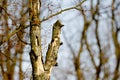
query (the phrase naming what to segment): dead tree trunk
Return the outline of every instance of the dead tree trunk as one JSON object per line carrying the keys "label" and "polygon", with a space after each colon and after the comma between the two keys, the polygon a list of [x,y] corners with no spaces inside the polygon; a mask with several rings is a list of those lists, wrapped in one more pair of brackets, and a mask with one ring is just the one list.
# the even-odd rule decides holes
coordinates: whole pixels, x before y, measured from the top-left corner
{"label": "dead tree trunk", "polygon": [[30,57],[32,66],[32,70],[33,80],[43,80],[39,78],[39,74],[40,76],[43,72],[44,74],[44,70],[41,55],[42,57],[41,48],[41,41],[40,34],[41,30],[40,27],[41,29],[40,25],[40,21],[39,17],[40,11],[40,0],[29,0],[29,9],[30,23],[30,36],[31,48]]}
{"label": "dead tree trunk", "polygon": [[41,4],[40,0],[29,0],[29,8],[30,24],[30,37],[31,47],[30,56],[32,67],[32,72],[33,80],[49,80],[50,78],[51,70],[52,66],[54,66],[56,64],[57,56],[60,44],[60,36],[61,28],[63,25],[59,22],[61,21],[58,21],[53,25],[52,40],[50,44],[49,45],[48,50],[46,54],[46,59],[45,64],[41,61],[43,61],[42,58],[41,42],[41,36],[40,38],[41,28],[40,23],[41,23],[39,18],[40,10],[40,4],[41,6],[40,2]]}

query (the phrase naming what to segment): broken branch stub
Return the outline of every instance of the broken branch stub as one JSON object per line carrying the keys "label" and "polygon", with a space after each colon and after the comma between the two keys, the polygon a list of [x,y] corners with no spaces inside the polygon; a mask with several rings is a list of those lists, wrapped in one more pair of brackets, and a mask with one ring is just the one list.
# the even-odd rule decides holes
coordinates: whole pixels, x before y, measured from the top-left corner
{"label": "broken branch stub", "polygon": [[57,60],[57,56],[60,45],[60,37],[61,29],[63,26],[59,20],[57,20],[54,24],[53,26],[52,37],[51,43],[49,44],[47,53],[46,54],[46,59],[44,69],[45,67],[45,71],[50,72],[53,65],[54,66],[58,63],[56,62]]}

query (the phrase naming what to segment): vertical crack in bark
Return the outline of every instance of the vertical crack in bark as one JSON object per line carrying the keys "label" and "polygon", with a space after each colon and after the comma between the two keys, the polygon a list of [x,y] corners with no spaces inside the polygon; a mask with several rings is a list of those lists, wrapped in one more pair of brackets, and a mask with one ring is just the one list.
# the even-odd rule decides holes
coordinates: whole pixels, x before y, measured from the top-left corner
{"label": "vertical crack in bark", "polygon": [[37,46],[39,46],[39,41],[38,36],[36,36]]}

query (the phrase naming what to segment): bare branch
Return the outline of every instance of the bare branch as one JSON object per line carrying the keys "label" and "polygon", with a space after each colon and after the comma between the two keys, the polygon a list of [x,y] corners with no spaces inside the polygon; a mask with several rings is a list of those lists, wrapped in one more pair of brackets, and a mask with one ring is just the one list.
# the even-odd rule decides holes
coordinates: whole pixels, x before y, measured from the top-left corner
{"label": "bare branch", "polygon": [[42,22],[47,20],[51,18],[64,12],[72,9],[75,9],[84,3],[86,0],[83,0],[83,1],[76,5],[76,6],[68,8],[65,9],[53,14],[46,18],[40,21]]}
{"label": "bare branch", "polygon": [[[119,51],[120,47],[118,40],[118,29],[117,31],[118,27],[118,26],[115,19],[115,12],[114,14],[115,10],[115,2],[116,1],[112,0],[112,11],[111,9],[112,13],[112,19],[111,23],[112,27],[112,35],[115,48],[116,64],[116,67],[115,68],[113,80],[117,80],[119,78],[119,74],[120,60],[120,49]],[[116,28],[116,31],[113,29]],[[115,23],[116,25],[117,26],[114,25]]]}
{"label": "bare branch", "polygon": [[[60,45],[60,37],[61,29],[63,25],[61,24],[59,20],[57,21],[56,22],[53,26],[52,37],[51,43],[49,44],[47,53],[46,54],[46,59],[44,68],[46,72],[50,74],[51,72],[52,65],[53,66],[55,66],[57,64],[56,59],[57,61],[57,56]],[[48,76],[49,78],[49,75]]]}
{"label": "bare branch", "polygon": [[13,31],[9,34],[8,33],[8,37],[7,35],[5,39],[4,39],[0,42],[0,46],[5,42],[6,42],[14,35],[21,30],[25,29],[26,28],[30,26],[28,25],[24,27],[22,27],[20,26]]}
{"label": "bare branch", "polygon": [[28,43],[22,40],[18,34],[18,33],[17,31],[17,36],[19,40],[23,43],[27,45],[30,45],[30,43]]}
{"label": "bare branch", "polygon": [[12,59],[12,58],[5,54],[0,51],[0,54],[5,56],[7,58],[13,62],[15,61]]}

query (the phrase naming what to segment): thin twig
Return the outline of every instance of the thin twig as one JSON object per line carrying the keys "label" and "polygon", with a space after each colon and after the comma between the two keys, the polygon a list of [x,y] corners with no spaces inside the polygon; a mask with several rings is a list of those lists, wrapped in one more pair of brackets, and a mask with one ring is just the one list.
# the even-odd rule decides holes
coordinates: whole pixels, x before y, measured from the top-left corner
{"label": "thin twig", "polygon": [[6,42],[14,35],[21,30],[22,30],[30,26],[28,25],[24,27],[19,27],[15,29],[12,33],[8,34],[8,36],[6,38],[1,41],[0,42],[0,46],[5,42]]}
{"label": "thin twig", "polygon": [[0,54],[4,56],[13,62],[14,62],[13,59],[0,51]]}
{"label": "thin twig", "polygon": [[22,40],[18,34],[18,32],[16,33],[19,40],[23,43],[27,45],[30,45],[30,43],[28,43]]}
{"label": "thin twig", "polygon": [[80,7],[79,6],[83,4],[81,3],[83,3],[87,0],[83,0],[83,1],[76,5],[76,6],[65,9],[58,12],[54,14],[53,14],[46,18],[40,21],[42,22],[47,20],[57,15],[61,14],[61,13],[72,9],[76,9],[76,7]]}

